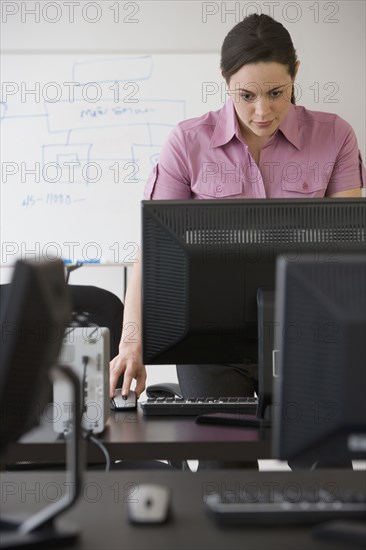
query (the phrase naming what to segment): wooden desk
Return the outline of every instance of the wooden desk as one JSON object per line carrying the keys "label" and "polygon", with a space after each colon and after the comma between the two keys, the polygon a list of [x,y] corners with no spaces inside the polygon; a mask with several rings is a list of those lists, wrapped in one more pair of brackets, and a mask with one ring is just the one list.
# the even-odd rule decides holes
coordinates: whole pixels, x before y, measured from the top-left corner
{"label": "wooden desk", "polygon": [[[246,428],[200,425],[195,423],[193,417],[158,418],[144,418],[140,409],[136,412],[112,412],[104,433],[98,437],[107,447],[112,460],[125,459],[131,460],[162,459],[176,460],[189,459],[214,460],[253,460],[271,458],[270,449],[270,430],[261,431],[254,428]],[[27,434],[17,443],[9,448],[2,461],[7,464],[23,461],[37,462],[44,461],[55,463],[65,461],[65,444],[53,430],[52,422],[49,420]],[[103,454],[95,444],[87,443],[87,458],[89,462],[104,462]]]}
{"label": "wooden desk", "polygon": [[[233,549],[268,550],[340,550],[351,547],[342,541],[332,542],[315,540],[312,536],[311,527],[291,526],[259,527],[245,526],[230,528],[220,528],[206,513],[204,501],[208,493],[214,490],[228,489],[242,492],[256,484],[258,491],[267,491],[270,485],[281,491],[285,491],[296,484],[300,490],[318,490],[326,487],[328,482],[341,489],[352,489],[365,490],[365,472],[355,472],[351,470],[326,470],[286,472],[231,471],[205,471],[194,473],[174,471],[139,471],[89,472],[85,475],[83,495],[76,504],[60,518],[62,524],[71,523],[80,529],[80,540],[76,545],[68,548],[95,550],[105,549],[142,550],[229,550]],[[8,472],[1,474],[2,514],[9,516],[26,512],[28,515],[52,501],[58,493],[68,491],[63,472]],[[135,526],[130,524],[127,517],[128,499],[138,498],[139,484],[148,482],[169,486],[172,491],[172,521],[165,525]]]}

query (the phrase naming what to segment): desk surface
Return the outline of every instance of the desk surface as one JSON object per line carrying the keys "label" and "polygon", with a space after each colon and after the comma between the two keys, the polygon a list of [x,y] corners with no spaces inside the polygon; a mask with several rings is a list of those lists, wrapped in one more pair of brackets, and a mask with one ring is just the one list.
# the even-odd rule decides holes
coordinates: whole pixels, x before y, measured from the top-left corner
{"label": "desk surface", "polygon": [[[254,428],[244,428],[195,424],[193,417],[144,418],[139,408],[137,412],[112,412],[104,432],[98,437],[107,447],[112,460],[124,459],[133,460],[160,459],[179,460],[183,459],[220,460],[253,460],[271,458],[270,449],[270,430],[261,430]],[[52,421],[49,420],[27,434],[17,443],[9,448],[4,458],[5,463],[24,461],[40,462],[46,460],[52,462],[65,461],[65,445],[53,430]],[[88,462],[100,462],[104,460],[103,455],[96,445],[88,443]]]}
{"label": "desk surface", "polygon": [[[351,470],[327,470],[284,472],[265,472],[230,470],[192,473],[168,471],[114,471],[107,474],[100,472],[88,472],[85,477],[83,495],[74,507],[64,514],[61,519],[62,523],[77,525],[80,531],[80,539],[75,549],[84,549],[165,550],[187,550],[228,550],[232,549],[269,550],[324,550],[350,548],[349,544],[325,542],[313,539],[310,528],[300,526],[264,528],[247,527],[219,528],[206,513],[204,503],[206,495],[214,490],[229,489],[244,492],[249,485],[257,484],[258,490],[268,491],[269,484],[282,492],[295,483],[302,490],[318,490],[330,484],[337,489],[365,489],[366,481],[365,472],[355,472]],[[57,493],[57,488],[65,492],[65,476],[60,472],[46,472],[10,473],[1,474],[2,513],[7,516],[22,513],[28,515],[52,501]],[[139,484],[147,482],[158,483],[171,488],[173,516],[171,522],[162,526],[132,526],[127,518],[128,499],[138,498]]]}

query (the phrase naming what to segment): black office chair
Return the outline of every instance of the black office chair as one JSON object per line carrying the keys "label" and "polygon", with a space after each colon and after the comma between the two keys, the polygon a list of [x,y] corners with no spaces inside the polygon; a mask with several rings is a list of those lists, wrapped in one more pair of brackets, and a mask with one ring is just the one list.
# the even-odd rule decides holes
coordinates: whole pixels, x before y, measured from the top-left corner
{"label": "black office chair", "polygon": [[117,355],[122,332],[124,306],[122,302],[116,295],[109,291],[95,286],[83,285],[69,285],[72,305],[72,316],[70,324],[74,326],[90,326],[107,327],[110,332],[110,360]]}
{"label": "black office chair", "polygon": [[[124,306],[120,299],[114,294],[107,290],[93,286],[77,285],[69,285],[69,289],[72,303],[72,317],[70,321],[70,325],[75,326],[97,326],[109,328],[110,334],[110,357],[111,359],[118,354],[118,348],[122,333],[122,329]],[[0,287],[0,318],[2,317],[6,309],[10,293],[10,284],[2,284]]]}

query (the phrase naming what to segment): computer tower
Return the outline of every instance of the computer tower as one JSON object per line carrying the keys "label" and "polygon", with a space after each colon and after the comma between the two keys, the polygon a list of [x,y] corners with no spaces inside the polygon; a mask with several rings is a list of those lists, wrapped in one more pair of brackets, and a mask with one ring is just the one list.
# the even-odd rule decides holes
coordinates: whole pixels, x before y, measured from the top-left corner
{"label": "computer tower", "polygon": [[[109,329],[104,327],[70,327],[66,330],[59,358],[59,364],[71,367],[80,379],[83,405],[82,424],[83,428],[94,433],[101,433],[110,415],[109,386]],[[53,384],[54,430],[59,433],[67,432],[72,418],[73,408],[70,389],[66,380],[58,378]]]}

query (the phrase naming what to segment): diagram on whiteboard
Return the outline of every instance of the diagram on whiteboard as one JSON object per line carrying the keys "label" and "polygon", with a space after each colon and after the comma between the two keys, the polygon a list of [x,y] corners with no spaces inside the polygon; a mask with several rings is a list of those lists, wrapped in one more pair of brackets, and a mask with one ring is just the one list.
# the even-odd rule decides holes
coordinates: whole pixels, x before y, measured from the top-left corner
{"label": "diagram on whiteboard", "polygon": [[[173,127],[180,121],[208,110],[202,97],[202,83],[206,83],[211,91],[218,58],[211,54],[198,56],[184,55],[75,56],[65,55],[5,55],[3,72],[6,77],[2,89],[0,112],[2,128],[2,241],[6,243],[2,250],[2,263],[28,250],[29,254],[54,250],[56,255],[70,256],[70,247],[65,252],[65,243],[94,243],[101,258],[116,261],[116,242],[122,247],[131,242],[139,242],[140,203],[145,183],[153,167],[158,161],[160,149]],[[209,98],[216,108],[220,107],[221,95],[216,92]]]}

